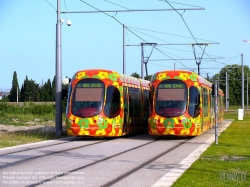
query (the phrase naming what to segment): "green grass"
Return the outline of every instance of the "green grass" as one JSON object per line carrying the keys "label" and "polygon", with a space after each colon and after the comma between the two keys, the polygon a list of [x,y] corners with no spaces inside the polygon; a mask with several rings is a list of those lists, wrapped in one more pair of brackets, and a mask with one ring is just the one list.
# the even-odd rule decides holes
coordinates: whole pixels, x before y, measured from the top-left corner
{"label": "green grass", "polygon": [[[43,141],[48,140],[56,139],[55,133],[53,132],[48,132],[34,131],[30,131],[28,132],[10,133],[0,134],[0,148],[2,148],[14,146],[31,143]],[[63,132],[62,137],[66,137],[66,134],[64,133]]]}
{"label": "green grass", "polygon": [[[55,126],[55,107],[53,104],[45,103],[14,103],[0,102],[0,124],[6,126],[10,125],[19,126],[33,126],[38,125],[49,126]],[[56,139],[55,132],[44,132],[37,130],[33,131],[14,133],[0,133],[0,148],[13,146],[30,143],[47,140]],[[62,118],[65,119],[65,114],[63,114]],[[63,137],[67,136],[64,133],[62,136]]]}
{"label": "green grass", "polygon": [[173,187],[181,187],[185,186],[200,187],[219,187],[226,186],[224,187],[233,186],[250,186],[250,111],[245,111],[244,120],[240,121],[238,119],[238,115],[237,111],[231,111],[225,113],[225,119],[235,119],[229,127],[225,131],[220,134],[218,141],[218,146],[214,142],[200,157],[173,185]]}
{"label": "green grass", "polygon": [[0,124],[9,125],[19,126],[36,125],[36,124],[50,121],[55,121],[55,109],[54,105],[44,103],[40,104],[28,103],[24,103],[20,106],[17,104],[12,104],[4,102],[0,102]]}
{"label": "green grass", "polygon": [[51,122],[55,121],[55,119],[54,115],[50,114],[46,114],[41,116],[42,115],[26,114],[4,114],[0,116],[0,124],[8,125],[21,126],[31,126],[39,124],[41,124],[41,123],[46,125],[46,122]]}

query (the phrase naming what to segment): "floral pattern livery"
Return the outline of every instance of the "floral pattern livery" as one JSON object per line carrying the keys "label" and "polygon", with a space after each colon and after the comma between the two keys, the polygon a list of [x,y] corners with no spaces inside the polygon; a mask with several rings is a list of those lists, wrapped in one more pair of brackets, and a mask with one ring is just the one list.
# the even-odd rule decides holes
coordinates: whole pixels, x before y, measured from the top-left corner
{"label": "floral pattern livery", "polygon": [[[103,110],[97,115],[92,117],[88,117],[84,118],[78,117],[72,114],[70,109],[72,105],[70,101],[67,105],[67,111],[65,125],[67,134],[73,136],[100,136],[113,137],[120,136],[131,133],[141,130],[140,127],[134,126],[134,124],[130,123],[131,119],[129,117],[128,121],[127,128],[126,132],[123,132],[124,118],[124,107],[123,86],[138,87],[138,88],[142,87],[142,82],[145,86],[149,84],[148,80],[146,85],[146,81],[142,80],[129,76],[117,73],[117,72],[109,70],[97,69],[93,69],[89,70],[85,70],[79,71],[75,73],[70,84],[73,90],[78,81],[89,78],[93,78],[101,80],[105,84],[105,88],[110,85],[114,86],[119,90],[120,94],[120,111],[119,115],[113,118],[109,118],[104,114]],[[104,97],[104,102],[106,99],[104,95]],[[71,101],[71,98],[68,99]],[[148,88],[149,91],[149,85]]]}
{"label": "floral pattern livery", "polygon": [[[213,127],[214,123],[211,123],[211,119],[212,115],[209,110],[207,117],[203,117],[202,109],[199,117],[193,118],[188,114],[187,109],[183,115],[176,117],[167,118],[156,114],[155,107],[155,91],[158,85],[161,81],[169,79],[174,79],[181,80],[186,83],[188,90],[192,86],[197,87],[200,92],[200,94],[202,90],[202,86],[203,87],[210,89],[212,84],[202,77],[193,72],[182,70],[171,70],[167,71],[163,71],[155,73],[152,77],[150,83],[151,96],[152,104],[151,102],[152,107],[152,111],[151,115],[148,120],[148,128],[151,135],[163,136],[163,135],[186,136],[196,136],[200,134]],[[219,120],[221,121],[223,118],[223,110],[221,110]],[[200,101],[200,107],[202,108],[202,94],[201,94]],[[211,100],[209,96],[208,103],[210,108],[211,104]],[[220,95],[223,96],[223,93],[220,89]],[[189,100],[189,95],[188,98]]]}

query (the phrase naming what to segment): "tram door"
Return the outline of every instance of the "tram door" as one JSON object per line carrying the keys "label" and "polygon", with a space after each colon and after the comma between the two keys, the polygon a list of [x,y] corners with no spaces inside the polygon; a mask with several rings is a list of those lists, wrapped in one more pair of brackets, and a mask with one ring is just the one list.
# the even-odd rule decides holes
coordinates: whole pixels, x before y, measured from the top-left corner
{"label": "tram door", "polygon": [[126,86],[124,86],[123,89],[124,108],[124,121],[123,128],[123,132],[126,132],[127,131],[128,119],[129,110],[128,99],[128,90]]}

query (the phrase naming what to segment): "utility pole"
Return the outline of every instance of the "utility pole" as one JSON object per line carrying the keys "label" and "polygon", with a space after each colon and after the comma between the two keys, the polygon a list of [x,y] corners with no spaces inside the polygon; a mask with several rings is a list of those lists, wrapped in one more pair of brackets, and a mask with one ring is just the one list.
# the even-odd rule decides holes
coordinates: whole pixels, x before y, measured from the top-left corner
{"label": "utility pole", "polygon": [[[143,45],[153,45],[153,47],[160,45],[191,45],[189,44],[185,43],[187,44],[181,43],[183,44],[166,44],[150,43],[140,43],[142,44],[138,44],[126,45],[127,46],[141,46],[142,49],[141,52],[142,50],[141,55],[142,56],[141,59],[142,57],[141,64],[141,76],[143,79],[143,63],[144,63],[146,67],[149,60],[149,57],[147,57],[147,60],[145,64],[143,50],[144,50],[143,47]],[[159,60],[152,60],[150,61],[155,61],[170,60],[194,60],[192,59],[161,59]],[[206,45],[211,44],[220,44],[218,43],[205,43],[207,44]],[[190,44],[193,45],[197,45],[195,44]],[[206,44],[202,44],[203,45],[205,45]],[[196,57],[195,60],[197,60]],[[210,57],[209,59],[211,59]],[[152,51],[151,52],[152,54]],[[204,54],[204,51],[203,52]],[[146,70],[147,72],[147,69]]]}
{"label": "utility pole", "polygon": [[144,65],[144,52],[143,43],[141,43],[141,79],[143,79]]}
{"label": "utility pole", "polygon": [[248,103],[249,105],[248,96],[248,72],[247,75],[247,110],[248,108]]}
{"label": "utility pole", "polygon": [[124,24],[123,25],[123,74],[126,74],[126,53],[125,46],[126,48],[125,39],[125,28],[126,28]]}
{"label": "utility pole", "polygon": [[242,102],[243,116],[244,118],[244,71],[243,58],[243,54],[241,54],[241,58],[242,70]]}
{"label": "utility pole", "polygon": [[218,84],[217,80],[214,80],[214,105],[215,121],[215,142],[217,146],[218,143],[218,97],[217,99],[218,95]]}
{"label": "utility pole", "polygon": [[[143,67],[145,63],[146,76],[148,76],[147,65],[148,62],[151,55],[153,51],[153,50],[157,44],[158,43],[141,43],[141,78],[142,80],[144,76],[143,72],[144,74],[144,67]],[[144,57],[144,45],[149,45],[153,46],[153,47],[149,56],[149,57]],[[144,59],[146,58],[146,60]]]}
{"label": "utility pole", "polygon": [[229,106],[229,96],[228,89],[229,91],[228,86],[228,74],[226,70],[226,110],[228,110]]}
{"label": "utility pole", "polygon": [[18,101],[18,93],[19,95],[18,90],[18,85],[17,88],[17,103]]}
{"label": "utility pole", "polygon": [[62,84],[62,64],[61,43],[61,22],[60,13],[61,15],[60,8],[60,0],[57,0],[57,14],[56,33],[56,74],[56,91],[55,95],[56,109],[56,116],[55,133],[56,137],[60,137],[62,133]]}
{"label": "utility pole", "polygon": [[[192,44],[194,54],[196,62],[196,63],[198,66],[198,75],[200,75],[200,66],[203,56],[205,49],[208,44],[206,43],[195,43],[197,44]],[[197,45],[201,46],[202,45],[206,45],[205,46],[203,50],[202,56],[200,57],[196,57],[195,47],[193,46]]]}

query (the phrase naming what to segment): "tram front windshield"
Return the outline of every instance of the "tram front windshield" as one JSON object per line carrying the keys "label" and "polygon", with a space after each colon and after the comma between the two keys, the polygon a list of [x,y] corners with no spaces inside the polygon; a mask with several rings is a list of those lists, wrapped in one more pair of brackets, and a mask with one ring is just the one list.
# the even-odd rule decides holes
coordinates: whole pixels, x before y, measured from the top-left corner
{"label": "tram front windshield", "polygon": [[72,113],[77,116],[84,117],[89,117],[94,116],[100,113],[102,109],[103,104],[104,90],[104,84],[102,81],[95,79],[84,79],[80,81],[76,84],[76,85],[73,92],[72,103]]}
{"label": "tram front windshield", "polygon": [[160,83],[157,88],[156,93],[156,113],[161,116],[168,117],[174,117],[182,115],[186,110],[187,98],[187,88],[186,84],[182,81],[178,80],[165,80]]}

